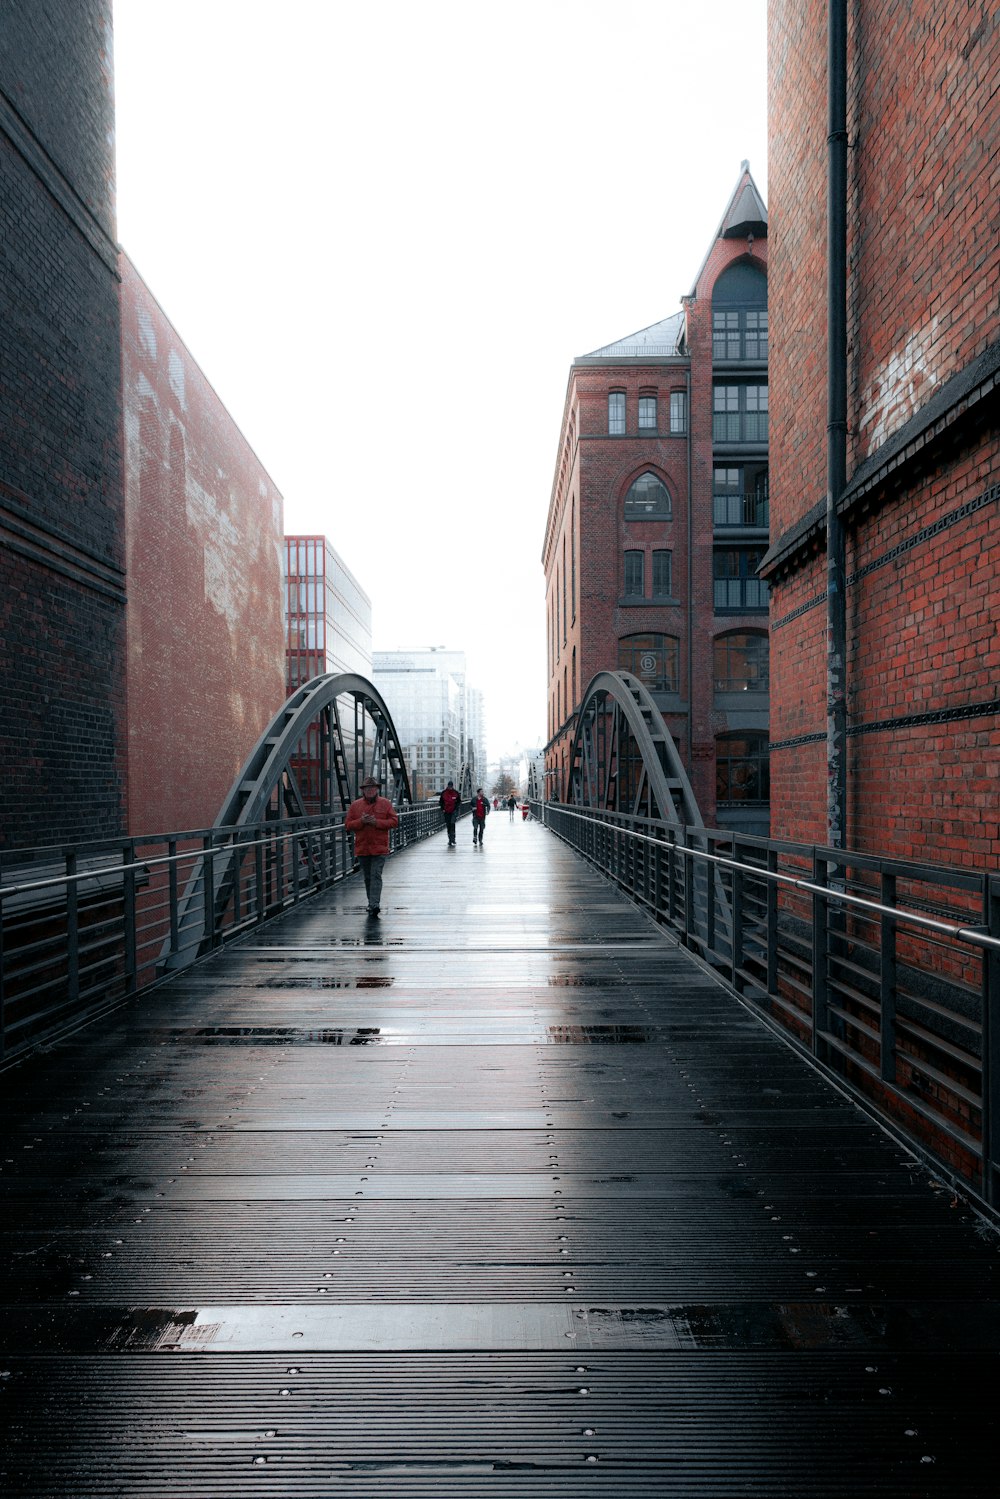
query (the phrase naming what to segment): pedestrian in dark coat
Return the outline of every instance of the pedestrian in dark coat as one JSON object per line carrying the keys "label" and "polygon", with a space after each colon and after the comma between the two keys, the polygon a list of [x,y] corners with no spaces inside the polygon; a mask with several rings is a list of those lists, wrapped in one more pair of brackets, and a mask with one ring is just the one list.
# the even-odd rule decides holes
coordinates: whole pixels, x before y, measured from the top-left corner
{"label": "pedestrian in dark coat", "polygon": [[483,787],[478,787],[472,809],[473,827],[473,843],[482,845],[484,827],[486,818],[491,810],[489,801],[483,791]]}

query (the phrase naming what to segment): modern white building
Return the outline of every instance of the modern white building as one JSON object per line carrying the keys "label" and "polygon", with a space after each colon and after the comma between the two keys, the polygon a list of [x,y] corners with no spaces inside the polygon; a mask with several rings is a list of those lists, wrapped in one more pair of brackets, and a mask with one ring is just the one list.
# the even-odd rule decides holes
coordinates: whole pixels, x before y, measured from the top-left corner
{"label": "modern white building", "polygon": [[442,648],[373,652],[372,679],[391,715],[409,770],[414,801],[436,797],[450,778],[459,784],[463,766],[474,756],[475,774],[485,774],[484,710],[482,692],[468,686],[465,653]]}

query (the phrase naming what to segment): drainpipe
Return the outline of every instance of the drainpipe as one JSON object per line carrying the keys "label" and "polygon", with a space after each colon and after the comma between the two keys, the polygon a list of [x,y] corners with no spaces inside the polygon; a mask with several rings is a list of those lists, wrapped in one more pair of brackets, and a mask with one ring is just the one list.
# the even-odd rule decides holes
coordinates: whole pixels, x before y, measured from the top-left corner
{"label": "drainpipe", "polygon": [[686,406],[687,436],[686,443],[687,489],[687,674],[688,703],[687,724],[687,766],[689,778],[694,779],[693,750],[693,716],[694,708],[693,665],[693,643],[694,625],[693,602],[693,534],[692,457],[692,425],[691,372],[690,363],[686,372]]}
{"label": "drainpipe", "polygon": [[847,391],[846,302],[847,143],[846,116],[847,25],[845,0],[829,0],[828,31],[828,297],[827,318],[828,352],[827,494],[826,499],[827,547],[827,683],[828,845],[843,849],[846,839],[846,622],[844,529],[836,505],[846,485],[847,435],[846,409]]}

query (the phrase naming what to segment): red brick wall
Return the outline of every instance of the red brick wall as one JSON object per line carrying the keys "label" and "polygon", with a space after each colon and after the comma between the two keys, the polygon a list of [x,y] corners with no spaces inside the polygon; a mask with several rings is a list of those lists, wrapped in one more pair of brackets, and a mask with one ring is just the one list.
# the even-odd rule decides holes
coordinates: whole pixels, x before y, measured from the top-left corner
{"label": "red brick wall", "polygon": [[[1000,729],[996,712],[998,566],[998,426],[994,403],[984,400],[915,446],[894,473],[847,510],[848,845],[876,852],[982,867],[1000,855],[995,785]],[[851,10],[849,41],[848,480],[943,393],[941,388],[1000,339],[1000,239],[995,232],[1000,169],[1000,19],[986,3],[943,8],[929,1],[864,0]],[[773,0],[770,9],[771,402],[772,547],[826,495],[826,5]],[[789,556],[772,584],[772,825],[775,836],[826,841],[825,559],[822,534],[815,545]]]}
{"label": "red brick wall", "polygon": [[141,834],[210,826],[249,751],[285,698],[285,649],[282,588],[283,509],[281,496],[130,262],[122,256],[123,345],[128,531],[128,685],[130,832]]}

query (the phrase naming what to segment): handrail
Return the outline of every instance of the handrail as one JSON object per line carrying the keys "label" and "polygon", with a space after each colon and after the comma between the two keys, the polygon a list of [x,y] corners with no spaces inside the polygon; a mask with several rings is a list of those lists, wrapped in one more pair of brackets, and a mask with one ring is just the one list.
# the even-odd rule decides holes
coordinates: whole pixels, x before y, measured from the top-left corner
{"label": "handrail", "polygon": [[[907,922],[1000,953],[1000,939],[991,936],[980,928],[965,928],[898,907],[887,906],[830,886],[819,885],[755,865],[747,864],[673,841],[672,845],[681,855],[752,875],[756,878],[787,886],[834,901],[843,906],[852,906]],[[641,842],[662,848],[664,841],[631,829],[630,835]],[[588,822],[594,819],[561,804],[559,810],[561,814]],[[840,860],[850,862],[849,850],[847,855],[840,853]]]}
{"label": "handrail", "polygon": [[935,1169],[994,1208],[1000,1201],[1000,874],[880,857],[876,854],[759,838],[736,830],[683,826],[643,816],[539,800],[532,807],[537,817],[679,938],[746,1002],[809,1054],[817,1066],[873,1109],[894,1131],[934,1160]]}
{"label": "handrail", "polygon": [[[0,887],[0,1067],[164,981],[174,968],[194,961],[353,873],[355,866],[343,813],[297,818],[268,818],[259,823],[141,837],[105,839],[93,844],[19,851],[0,855],[0,870],[16,867]],[[399,810],[399,826],[390,833],[390,847],[396,849],[441,830],[444,816],[436,803]],[[203,873],[202,889],[214,891],[215,898],[184,907],[182,892]],[[229,873],[221,894],[211,875],[225,859]],[[39,873],[30,878],[29,860]]]}

